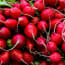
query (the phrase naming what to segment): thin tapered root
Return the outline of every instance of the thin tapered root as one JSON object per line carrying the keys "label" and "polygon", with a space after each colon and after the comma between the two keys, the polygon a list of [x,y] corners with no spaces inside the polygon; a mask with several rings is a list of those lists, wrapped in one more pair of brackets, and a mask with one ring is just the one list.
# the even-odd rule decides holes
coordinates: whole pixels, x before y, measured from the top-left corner
{"label": "thin tapered root", "polygon": [[14,46],[10,49],[7,50],[1,47],[0,48],[1,50],[6,51],[11,51],[12,50],[19,44],[20,40],[18,40]]}
{"label": "thin tapered root", "polygon": [[65,42],[65,39],[63,33],[65,29],[65,24],[61,34],[62,36],[63,41]]}
{"label": "thin tapered root", "polygon": [[27,65],[29,65],[27,62],[22,59],[20,60]]}

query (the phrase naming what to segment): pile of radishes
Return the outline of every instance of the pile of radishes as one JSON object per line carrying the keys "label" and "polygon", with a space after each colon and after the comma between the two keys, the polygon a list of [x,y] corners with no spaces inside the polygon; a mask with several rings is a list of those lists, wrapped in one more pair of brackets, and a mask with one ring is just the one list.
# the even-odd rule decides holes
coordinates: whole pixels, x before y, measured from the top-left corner
{"label": "pile of radishes", "polygon": [[30,65],[28,64],[33,65],[65,65],[65,0],[21,0],[17,1],[14,3],[3,0],[0,0],[0,65]]}

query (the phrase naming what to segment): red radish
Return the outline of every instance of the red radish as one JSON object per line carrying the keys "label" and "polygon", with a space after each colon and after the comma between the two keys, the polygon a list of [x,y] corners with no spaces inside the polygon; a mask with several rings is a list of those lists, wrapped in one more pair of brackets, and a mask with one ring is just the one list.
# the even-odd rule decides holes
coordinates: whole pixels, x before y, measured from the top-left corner
{"label": "red radish", "polygon": [[57,65],[57,63],[53,63],[50,65]]}
{"label": "red radish", "polygon": [[23,54],[20,50],[16,49],[13,49],[10,54],[11,54],[12,61],[13,60],[18,62],[22,62],[21,61],[23,58]]}
{"label": "red radish", "polygon": [[29,24],[25,27],[24,31],[25,35],[30,38],[33,38],[33,36],[36,37],[37,35],[37,29],[35,25],[33,24]]}
{"label": "red radish", "polygon": [[59,10],[61,13],[63,10],[60,5],[59,7],[58,5],[57,10]]}
{"label": "red radish", "polygon": [[45,39],[42,37],[38,37],[36,41],[36,44],[41,47],[43,47],[41,46],[45,47],[45,48],[47,52],[47,47],[45,43]]}
{"label": "red radish", "polygon": [[[61,22],[60,25],[59,23],[56,29],[56,32],[60,34],[62,34],[62,31],[65,25],[65,22]],[[65,32],[65,29],[64,30]]]}
{"label": "red radish", "polygon": [[45,61],[42,61],[42,63],[41,61],[39,65],[47,65],[49,64]]}
{"label": "red radish", "polygon": [[42,37],[38,37],[36,41],[38,46],[44,46],[45,44],[45,39]]}
{"label": "red radish", "polygon": [[20,8],[20,4],[18,3],[13,4],[14,7]]}
{"label": "red radish", "polygon": [[13,18],[18,18],[21,14],[22,12],[19,8],[13,7],[10,9],[10,16]]}
{"label": "red radish", "polygon": [[62,47],[63,52],[65,52],[65,42],[64,44],[63,42]]}
{"label": "red radish", "polygon": [[61,61],[57,63],[53,63],[50,65],[65,65],[63,61]]}
{"label": "red radish", "polygon": [[26,1],[25,0],[23,1],[22,2],[20,5],[22,9],[26,7],[26,6],[30,6],[30,4]]}
{"label": "red radish", "polygon": [[60,53],[56,52],[52,53],[49,57],[51,62],[55,62],[55,63],[60,61],[61,60],[61,56]]}
{"label": "red radish", "polygon": [[[8,19],[4,22],[2,19],[1,22],[2,23],[7,27],[12,30],[15,30],[17,26],[17,20],[15,19]],[[11,27],[11,25],[12,25],[12,26]]]}
{"label": "red radish", "polygon": [[15,30],[17,26],[17,22],[16,19],[7,19],[4,24],[5,24],[5,26],[12,30]]}
{"label": "red radish", "polygon": [[23,8],[23,12],[25,15],[26,13],[28,17],[28,15],[34,16],[35,12],[35,9],[34,8],[30,6],[27,6]]}
{"label": "red radish", "polygon": [[22,16],[17,19],[19,19],[19,23],[21,27],[25,27],[29,22],[27,17],[23,16]]}
{"label": "red radish", "polygon": [[60,34],[56,33],[52,33],[51,36],[50,40],[54,42],[58,45],[60,45],[62,42],[62,36]]}
{"label": "red radish", "polygon": [[63,29],[61,35],[62,35],[62,39],[64,37],[65,39],[65,29],[63,27],[64,31]]}
{"label": "red radish", "polygon": [[4,15],[6,16],[10,16],[10,8],[4,8]]}
{"label": "red radish", "polygon": [[[1,21],[5,21],[5,17],[2,15],[0,15],[0,21]],[[0,22],[0,26],[3,24]]]}
{"label": "red radish", "polygon": [[1,20],[5,21],[5,17],[2,15],[0,15],[0,20]]}
{"label": "red radish", "polygon": [[44,0],[46,5],[56,6],[59,2],[59,0]]}
{"label": "red radish", "polygon": [[[5,40],[1,39],[0,40],[0,47],[4,49],[6,48],[7,44]],[[1,49],[0,51],[2,51]]]}
{"label": "red radish", "polygon": [[40,31],[45,31],[48,27],[48,26],[47,22],[42,20],[43,21],[38,22],[38,25],[37,26]]}
{"label": "red radish", "polygon": [[1,65],[4,64],[8,63],[8,62],[10,58],[10,54],[7,50],[6,52],[3,52],[0,56],[0,63]]}
{"label": "red radish", "polygon": [[12,45],[15,45],[18,40],[20,41],[16,47],[17,48],[22,48],[24,46],[25,42],[25,37],[21,34],[17,34],[13,36],[12,41]]}
{"label": "red radish", "polygon": [[49,20],[54,18],[54,14],[55,14],[53,10],[54,9],[49,8],[48,9],[44,9],[41,13],[41,19],[45,20]]}
{"label": "red radish", "polygon": [[5,39],[9,39],[7,38],[11,37],[11,33],[9,29],[5,27],[2,27],[0,30],[0,37]]}
{"label": "red radish", "polygon": [[65,65],[63,61],[60,61],[60,63],[59,61],[57,65]]}
{"label": "red radish", "polygon": [[34,47],[34,42],[28,39],[26,45],[26,46],[29,51],[33,51],[32,50]]}
{"label": "red radish", "polygon": [[51,41],[50,40],[47,44],[47,48],[49,52],[53,53],[54,52],[57,50],[57,46],[56,43],[55,43]]}
{"label": "red radish", "polygon": [[16,62],[12,62],[12,64],[10,65],[22,65],[20,63]]}
{"label": "red radish", "polygon": [[62,13],[59,12],[55,12],[55,18],[56,18],[60,19],[65,17]]}
{"label": "red radish", "polygon": [[3,13],[1,9],[0,10],[0,15],[4,14]]}
{"label": "red radish", "polygon": [[60,7],[64,9],[65,7],[65,0],[59,0]]}
{"label": "red radish", "polygon": [[26,0],[19,0],[20,4],[21,3],[24,1],[28,1]]}
{"label": "red radish", "polygon": [[62,32],[62,37],[64,43],[65,41],[65,32]]}
{"label": "red radish", "polygon": [[24,52],[23,57],[24,61],[28,63],[26,64],[32,64],[33,60],[33,56],[29,53],[28,52]]}
{"label": "red radish", "polygon": [[38,17],[34,17],[31,19],[31,23],[36,24],[39,22],[39,18]]}
{"label": "red radish", "polygon": [[51,30],[55,30],[54,29],[61,21],[61,19],[52,19],[49,23],[49,25],[51,29]]}
{"label": "red radish", "polygon": [[43,0],[39,0],[34,2],[34,7],[36,7],[38,11],[42,11],[44,8],[45,7],[44,2]]}

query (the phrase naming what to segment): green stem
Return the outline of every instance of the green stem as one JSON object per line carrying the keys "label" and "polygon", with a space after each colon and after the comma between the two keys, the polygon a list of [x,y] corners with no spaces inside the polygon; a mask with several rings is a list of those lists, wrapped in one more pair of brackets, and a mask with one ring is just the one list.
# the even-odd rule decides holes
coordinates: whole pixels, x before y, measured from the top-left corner
{"label": "green stem", "polygon": [[0,1],[0,6],[4,6],[13,7],[7,3],[8,2],[2,1],[4,2]]}

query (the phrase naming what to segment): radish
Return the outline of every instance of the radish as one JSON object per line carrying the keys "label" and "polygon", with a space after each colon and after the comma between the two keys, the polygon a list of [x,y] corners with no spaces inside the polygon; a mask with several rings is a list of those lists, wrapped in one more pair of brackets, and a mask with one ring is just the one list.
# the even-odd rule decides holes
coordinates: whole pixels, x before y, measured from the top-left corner
{"label": "radish", "polygon": [[33,24],[29,24],[25,27],[24,32],[24,33],[27,37],[32,38],[34,37],[32,36],[36,37],[37,35],[37,29],[35,25]]}
{"label": "radish", "polygon": [[63,61],[61,61],[56,64],[58,65],[65,65]]}
{"label": "radish", "polygon": [[62,37],[64,43],[65,41],[65,32],[63,30],[62,32]]}
{"label": "radish", "polygon": [[58,6],[57,9],[59,12],[63,12],[63,8],[60,7],[62,6]]}
{"label": "radish", "polygon": [[20,5],[22,9],[26,7],[26,6],[30,6],[30,5],[27,1],[23,0],[25,1],[22,1]]}
{"label": "radish", "polygon": [[64,9],[65,7],[65,0],[59,0],[60,7]]}
{"label": "radish", "polygon": [[30,6],[27,6],[23,8],[23,14],[27,14],[27,17],[29,15],[34,16],[35,12],[35,9],[34,8]]}
{"label": "radish", "polygon": [[45,61],[42,61],[42,63],[41,61],[39,65],[47,65],[49,64]]}
{"label": "radish", "polygon": [[2,15],[0,15],[0,20],[1,20],[5,21],[5,17]]}
{"label": "radish", "polygon": [[10,65],[22,65],[20,63],[16,62],[12,62],[12,64]]}
{"label": "radish", "polygon": [[3,52],[0,56],[0,65],[8,63],[8,62],[10,58],[10,54],[7,50],[6,52]]}
{"label": "radish", "polygon": [[[56,19],[52,19],[49,23],[51,30],[54,30],[59,23],[61,22],[61,19],[54,18]],[[56,31],[54,31],[54,32],[55,32]]]}
{"label": "radish", "polygon": [[50,65],[57,65],[57,63],[53,63]]}
{"label": "radish", "polygon": [[47,48],[49,52],[53,53],[54,52],[57,50],[57,46],[56,43],[55,43],[51,41],[50,40],[47,44]]}
{"label": "radish", "polygon": [[[54,14],[55,14],[52,8],[46,8],[48,9],[44,9],[41,13],[41,19],[48,21],[49,20],[54,18]],[[49,13],[50,13],[50,14],[49,15]]]}
{"label": "radish", "polygon": [[43,47],[41,46],[45,47],[45,48],[47,52],[47,47],[45,43],[45,39],[42,37],[38,37],[36,41],[36,43],[37,45]]}
{"label": "radish", "polygon": [[[65,22],[61,22],[60,25],[59,23],[56,29],[56,32],[60,34],[62,34],[62,31],[65,25]],[[65,29],[64,30],[65,32]]]}
{"label": "radish", "polygon": [[[54,42],[58,45],[60,45],[62,42],[62,38],[60,34],[56,33],[52,33],[50,39],[50,40]],[[58,40],[59,40],[59,41],[58,42]]]}
{"label": "radish", "polygon": [[3,13],[1,9],[0,10],[0,15],[4,14]]}
{"label": "radish", "polygon": [[[15,45],[14,44],[12,48],[11,46],[11,48],[7,50],[1,47],[0,48],[1,50],[6,51],[10,51],[14,49],[15,47],[16,49],[16,46],[20,43],[20,39],[19,41],[18,39]],[[11,41],[8,42],[7,40],[8,45],[11,45],[12,46]]]}
{"label": "radish", "polygon": [[56,18],[60,19],[65,17],[62,13],[59,12],[55,12],[55,18]]}
{"label": "radish", "polygon": [[47,30],[48,26],[47,22],[42,20],[39,22],[38,22],[37,26],[40,31],[42,31],[42,32]]}
{"label": "radish", "polygon": [[63,61],[61,61],[57,63],[53,63],[50,65],[65,65]]}
{"label": "radish", "polygon": [[[2,15],[0,15],[0,20],[1,22],[1,20],[4,21],[5,21],[5,17]],[[2,24],[0,21],[0,26],[2,25]]]}
{"label": "radish", "polygon": [[13,6],[10,10],[10,16],[13,18],[19,18],[17,17],[21,16],[22,11],[18,8],[14,7]]}
{"label": "radish", "polygon": [[21,8],[19,7],[21,7],[19,3],[15,3],[14,5],[13,3],[13,7]]}
{"label": "radish", "polygon": [[29,51],[33,51],[32,50],[34,47],[34,42],[33,41],[28,39],[26,43],[26,46]]}
{"label": "radish", "polygon": [[[15,30],[17,26],[17,20],[15,19],[8,19],[5,21],[1,20],[0,22],[2,23],[8,28],[12,30]],[[12,26],[11,27],[11,25],[12,25]]]}
{"label": "radish", "polygon": [[13,36],[12,41],[12,45],[15,45],[18,40],[20,41],[16,47],[17,48],[22,48],[24,46],[25,42],[25,37],[21,34],[17,34]]}
{"label": "radish", "polygon": [[[4,24],[5,24],[5,26],[12,30],[15,30],[17,26],[17,23],[16,19],[7,19]],[[12,26],[11,27],[11,25],[12,25]]]}
{"label": "radish", "polygon": [[0,30],[0,37],[6,39],[7,39],[11,37],[11,33],[9,29],[5,27],[2,27]]}
{"label": "radish", "polygon": [[19,0],[20,4],[21,3],[24,1],[28,1],[26,0]]}
{"label": "radish", "polygon": [[44,0],[46,5],[55,6],[59,3],[59,0]]}
{"label": "radish", "polygon": [[65,42],[64,44],[63,42],[62,47],[63,52],[65,52]]}
{"label": "radish", "polygon": [[[12,60],[19,62],[19,63],[22,62],[28,65],[27,62],[24,61],[23,58],[24,57],[22,52],[21,51],[17,49],[13,49],[10,54]],[[27,60],[28,60],[28,59],[27,58]]]}
{"label": "radish", "polygon": [[42,37],[38,37],[36,41],[37,43],[37,45],[42,46],[45,44],[45,39]]}
{"label": "radish", "polygon": [[61,57],[60,53],[56,52],[52,53],[49,57],[51,62],[56,62],[54,63],[61,61]]}
{"label": "radish", "polygon": [[31,23],[36,24],[39,22],[39,18],[38,17],[34,17],[31,19]]}
{"label": "radish", "polygon": [[12,60],[19,62],[21,62],[21,61],[23,58],[23,54],[20,50],[16,49],[13,49],[10,54]]}
{"label": "radish", "polygon": [[32,64],[33,60],[33,56],[29,53],[28,52],[24,52],[23,54],[23,58],[26,63],[28,64]]}
{"label": "radish", "polygon": [[[2,39],[0,39],[0,48],[4,48],[5,49],[7,45],[6,41]],[[2,51],[1,49],[0,51]]]}
{"label": "radish", "polygon": [[49,56],[43,55],[41,56],[48,57],[49,58],[51,62],[56,63],[57,63],[62,60],[60,59],[62,58],[60,54],[61,53],[55,52],[53,53]]}
{"label": "radish", "polygon": [[6,16],[10,16],[10,8],[4,8],[4,15]]}
{"label": "radish", "polygon": [[25,27],[29,22],[28,18],[24,16],[22,16],[17,19],[19,19],[19,23],[21,27]]}
{"label": "radish", "polygon": [[38,11],[42,11],[44,9],[45,5],[43,0],[39,0],[34,2],[34,7],[36,7]]}

